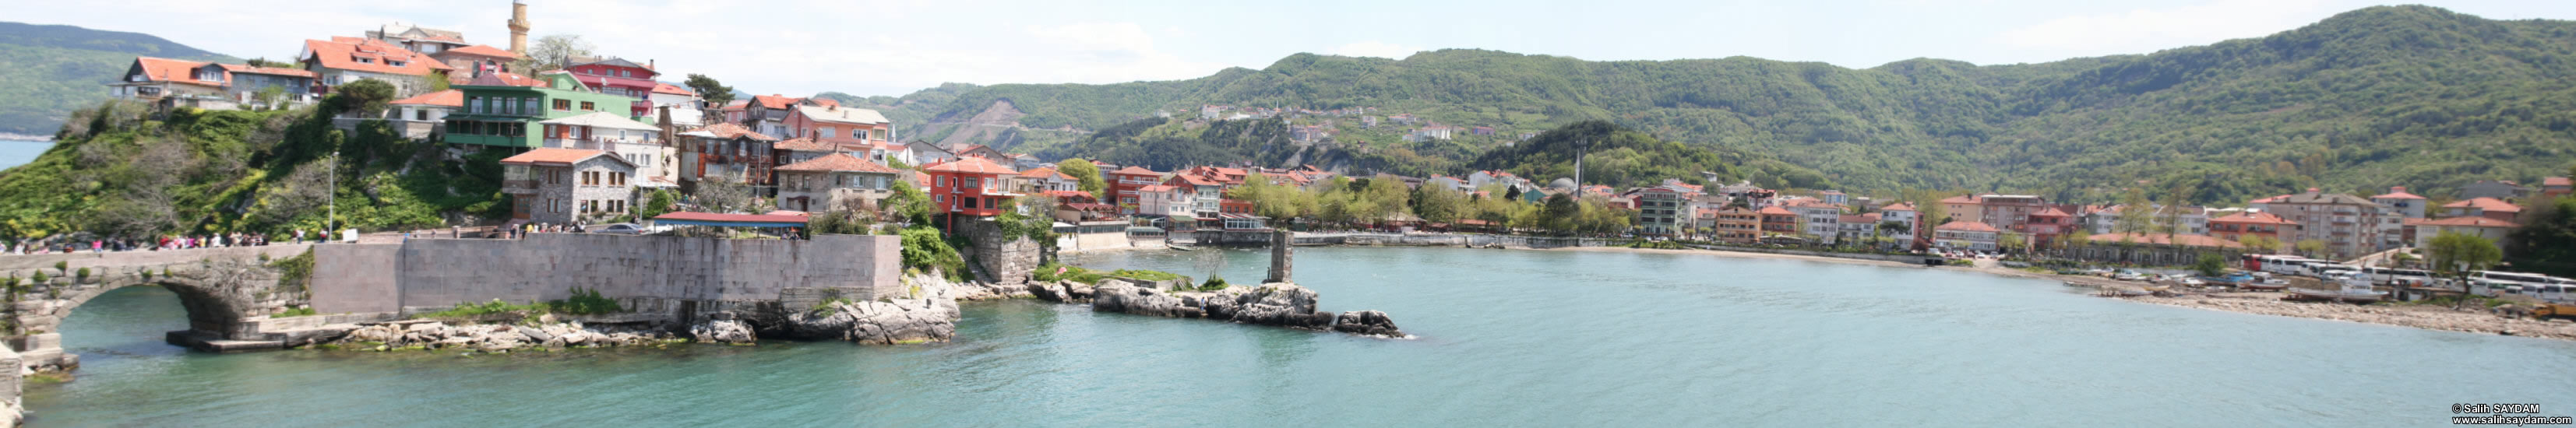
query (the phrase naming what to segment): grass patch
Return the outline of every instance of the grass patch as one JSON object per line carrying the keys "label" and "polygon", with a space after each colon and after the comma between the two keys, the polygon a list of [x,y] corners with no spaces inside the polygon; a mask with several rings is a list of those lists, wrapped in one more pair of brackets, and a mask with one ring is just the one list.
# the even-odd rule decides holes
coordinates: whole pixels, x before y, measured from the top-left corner
{"label": "grass patch", "polygon": [[68,382],[73,379],[70,374],[61,372],[37,372],[25,376],[24,379],[27,384],[59,384]]}
{"label": "grass patch", "polygon": [[1090,284],[1095,284],[1108,277],[1120,277],[1151,281],[1165,281],[1182,279],[1180,275],[1167,272],[1125,269],[1110,271],[1091,270],[1077,266],[1049,263],[1040,266],[1032,271],[1032,279],[1039,281],[1058,281],[1067,280]]}
{"label": "grass patch", "polygon": [[292,308],[280,313],[271,315],[271,318],[286,318],[318,315],[318,311],[310,307],[301,307],[299,308]]}
{"label": "grass patch", "polygon": [[470,318],[503,313],[534,314],[548,313],[568,315],[590,315],[623,312],[622,308],[615,300],[603,297],[598,291],[575,287],[571,299],[515,304],[496,299],[488,302],[460,304],[449,310],[417,314],[413,318]]}

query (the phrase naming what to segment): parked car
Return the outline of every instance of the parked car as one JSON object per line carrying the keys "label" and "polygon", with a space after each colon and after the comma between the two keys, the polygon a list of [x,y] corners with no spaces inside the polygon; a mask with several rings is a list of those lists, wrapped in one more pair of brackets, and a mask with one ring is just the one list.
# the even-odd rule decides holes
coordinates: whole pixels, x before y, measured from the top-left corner
{"label": "parked car", "polygon": [[641,226],[631,223],[614,223],[616,224],[597,225],[591,226],[585,231],[589,233],[608,234],[640,235],[646,232]]}

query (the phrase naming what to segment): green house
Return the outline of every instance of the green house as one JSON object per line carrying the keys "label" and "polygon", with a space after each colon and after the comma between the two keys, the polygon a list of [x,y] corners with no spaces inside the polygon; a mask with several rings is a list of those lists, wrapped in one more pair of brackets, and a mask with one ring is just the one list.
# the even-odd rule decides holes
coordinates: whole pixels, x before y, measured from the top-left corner
{"label": "green house", "polygon": [[446,126],[443,141],[449,143],[521,148],[542,147],[546,132],[540,121],[597,112],[630,114],[637,99],[618,95],[603,94],[582,84],[570,74],[558,71],[545,73],[533,79],[497,72],[479,75],[468,84],[451,86],[461,93],[463,105],[445,117]]}

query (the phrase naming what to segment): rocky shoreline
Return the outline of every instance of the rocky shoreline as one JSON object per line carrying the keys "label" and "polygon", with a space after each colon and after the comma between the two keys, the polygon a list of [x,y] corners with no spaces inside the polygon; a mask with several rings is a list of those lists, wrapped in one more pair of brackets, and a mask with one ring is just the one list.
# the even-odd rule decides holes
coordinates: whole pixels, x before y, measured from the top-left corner
{"label": "rocky shoreline", "polygon": [[1319,331],[1331,331],[1386,338],[1408,338],[1384,312],[1371,310],[1350,311],[1337,314],[1318,310],[1319,292],[1291,283],[1269,283],[1258,286],[1231,285],[1217,290],[1162,290],[1115,281],[1098,285],[1069,281],[1058,281],[991,289],[982,295],[1002,297],[1026,296],[1048,301],[1073,304],[1087,304],[1095,311],[1178,318],[1198,318],[1247,324],[1264,325]]}
{"label": "rocky shoreline", "polygon": [[2263,292],[2230,292],[2222,293],[2119,297],[2126,300],[2163,305],[2256,314],[2344,321],[2471,333],[2519,336],[2576,341],[2576,322],[2567,319],[2541,320],[2522,317],[2511,308],[2496,310],[2480,307],[2456,310],[2442,305],[2361,305],[2341,303],[2284,301],[2280,299],[2281,293]]}

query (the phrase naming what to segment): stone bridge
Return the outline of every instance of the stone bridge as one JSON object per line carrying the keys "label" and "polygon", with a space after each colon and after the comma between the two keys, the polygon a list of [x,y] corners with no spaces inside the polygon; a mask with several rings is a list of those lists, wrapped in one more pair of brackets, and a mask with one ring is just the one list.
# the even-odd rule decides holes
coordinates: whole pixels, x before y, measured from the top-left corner
{"label": "stone bridge", "polygon": [[307,306],[311,295],[297,280],[281,287],[283,261],[306,253],[311,244],[154,251],[20,255],[0,256],[0,275],[6,275],[8,304],[0,318],[0,337],[19,352],[23,365],[42,370],[66,370],[77,366],[77,356],[66,354],[61,347],[59,325],[74,310],[95,297],[115,289],[141,285],[160,285],[176,293],[185,309],[190,329],[170,332],[167,339],[176,344],[213,350],[226,346],[242,347],[277,346],[283,343],[287,323],[272,323],[271,315]]}
{"label": "stone bridge", "polygon": [[[190,329],[167,333],[168,342],[215,353],[297,346],[332,338],[361,322],[385,321],[466,303],[502,300],[517,303],[568,298],[575,288],[596,291],[630,311],[617,319],[683,323],[717,312],[748,313],[810,307],[831,297],[865,300],[902,296],[899,236],[824,235],[811,240],[762,240],[573,234],[536,234],[520,240],[466,239],[412,239],[398,243],[290,245],[181,250],[0,256],[0,275],[14,276],[0,320],[0,338],[19,353],[24,366],[41,370],[68,370],[78,367],[78,357],[64,353],[58,328],[68,315],[89,300],[119,287],[161,285],[179,295]],[[287,260],[310,261],[299,269]]]}

